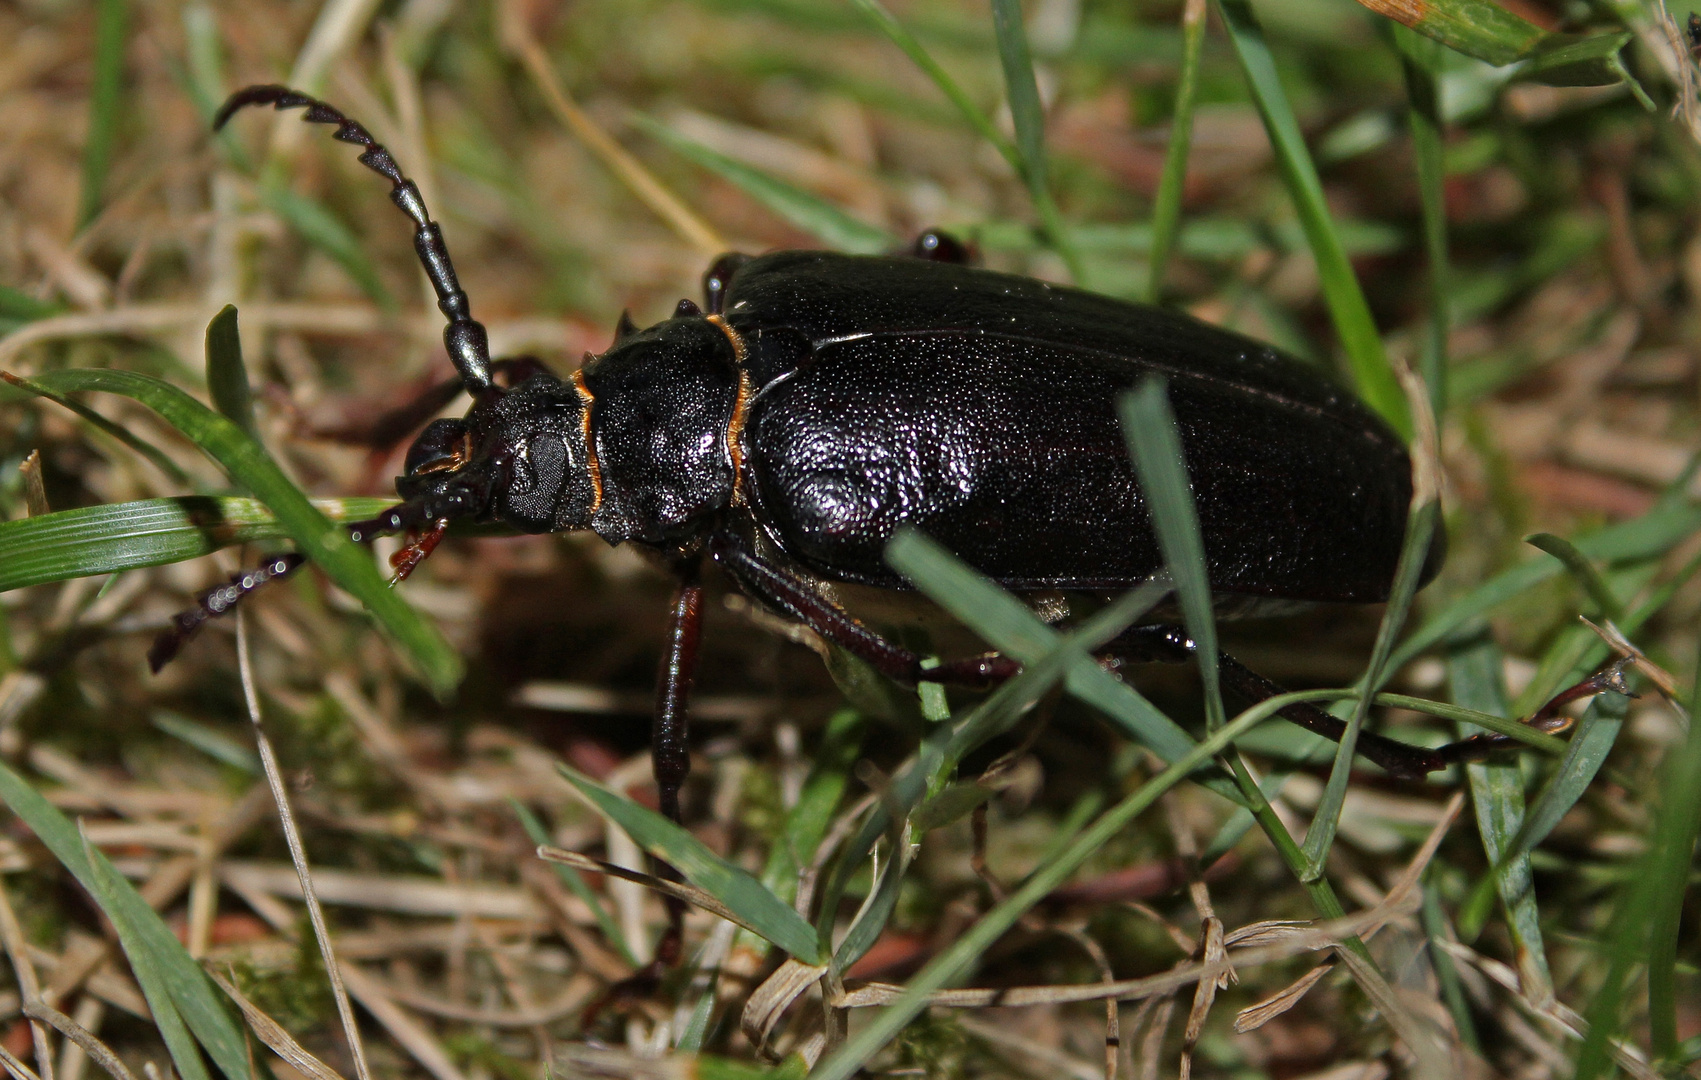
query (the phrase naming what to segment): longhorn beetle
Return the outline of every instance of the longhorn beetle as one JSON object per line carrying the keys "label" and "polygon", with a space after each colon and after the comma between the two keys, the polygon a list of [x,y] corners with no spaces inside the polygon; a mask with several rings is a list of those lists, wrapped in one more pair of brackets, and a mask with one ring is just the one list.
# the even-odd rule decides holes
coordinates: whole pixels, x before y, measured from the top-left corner
{"label": "longhorn beetle", "polygon": [[[966,265],[963,248],[939,232],[925,234],[908,257],[868,257],[806,251],[721,256],[704,275],[705,305],[681,299],[672,317],[641,331],[623,316],[612,347],[563,379],[532,360],[491,361],[486,334],[459,285],[440,229],[388,151],[336,108],[280,85],[237,91],[217,114],[216,127],[249,105],[305,109],[305,121],[336,125],[335,138],[363,147],[360,161],[392,182],[391,198],[415,224],[415,247],[447,319],[443,343],[473,406],[464,418],[432,420],[413,443],[397,486],[401,504],[350,529],[353,539],[408,532],[396,565],[401,579],[434,548],[453,519],[498,520],[528,534],[590,529],[611,544],[633,543],[655,555],[677,579],[654,716],[652,754],[661,811],[675,822],[688,769],[687,716],[702,615],[702,563],[711,558],[755,601],[800,621],[896,681],[987,686],[1012,676],[1019,665],[994,653],[923,668],[921,656],[879,636],[832,600],[824,583],[907,588],[882,559],[885,543],[901,526],[919,527],[1003,587],[1019,592],[1122,589],[1149,579],[1163,564],[1114,408],[1118,395],[1152,373],[1167,378],[1204,542],[1210,586],[1226,609],[1320,601],[1374,603],[1388,599],[1412,494],[1408,453],[1396,435],[1354,397],[1272,347],[1178,314]],[[1415,778],[1509,743],[1493,735],[1426,750],[1365,732],[1357,751],[1396,775]],[[1194,647],[1184,630],[1162,624],[1129,629],[1106,650],[1120,658],[1183,660]],[[1222,654],[1223,681],[1240,696],[1260,701],[1281,689]],[[1292,705],[1281,715],[1316,733],[1338,739],[1345,724],[1311,705]],[[200,620],[190,618],[155,646],[167,658]],[[250,589],[243,579],[212,593],[221,610]],[[1423,575],[1432,579],[1444,553],[1438,538]],[[1565,723],[1545,710],[1533,720],[1550,731]]]}

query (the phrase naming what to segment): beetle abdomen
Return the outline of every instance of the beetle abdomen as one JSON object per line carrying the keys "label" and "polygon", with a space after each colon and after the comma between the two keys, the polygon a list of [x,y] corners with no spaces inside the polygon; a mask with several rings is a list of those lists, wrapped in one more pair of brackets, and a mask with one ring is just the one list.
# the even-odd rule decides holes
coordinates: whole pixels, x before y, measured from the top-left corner
{"label": "beetle abdomen", "polygon": [[1406,454],[1396,438],[1359,407],[1327,408],[1166,364],[1004,333],[871,333],[819,344],[810,362],[760,392],[749,421],[752,473],[763,522],[786,553],[822,576],[880,586],[902,585],[882,560],[884,542],[903,524],[920,528],[1008,587],[1102,589],[1134,584],[1162,565],[1116,414],[1116,396],[1156,370],[1167,377],[1198,506],[1212,585],[1223,593],[1314,600],[1371,601],[1384,598],[1397,560],[1410,492]]}

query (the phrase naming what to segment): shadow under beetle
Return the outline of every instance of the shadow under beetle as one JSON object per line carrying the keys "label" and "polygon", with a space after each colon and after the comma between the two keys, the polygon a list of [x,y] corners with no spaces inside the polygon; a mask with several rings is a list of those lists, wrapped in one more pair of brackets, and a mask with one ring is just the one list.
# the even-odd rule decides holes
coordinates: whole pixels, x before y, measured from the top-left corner
{"label": "shadow under beetle", "polygon": [[[529,534],[590,529],[611,544],[636,543],[660,558],[678,579],[654,716],[652,751],[661,811],[676,822],[687,769],[687,706],[698,651],[704,558],[712,558],[754,600],[800,621],[894,680],[987,686],[1014,675],[1019,665],[994,653],[922,669],[922,657],[879,636],[830,599],[823,583],[906,589],[881,556],[898,527],[918,527],[1003,587],[1020,592],[1125,589],[1149,578],[1163,563],[1119,425],[1116,398],[1149,374],[1167,379],[1202,533],[1211,590],[1226,612],[1313,602],[1381,603],[1391,590],[1411,497],[1409,457],[1398,436],[1351,394],[1267,345],[1171,312],[968,266],[962,246],[940,233],[926,233],[908,258],[798,251],[722,256],[705,275],[705,305],[682,299],[672,317],[641,331],[623,316],[612,347],[562,379],[531,359],[491,361],[485,332],[459,286],[440,229],[387,150],[335,108],[279,85],[239,90],[218,113],[219,127],[243,107],[306,108],[305,121],[337,125],[336,138],[363,147],[360,160],[393,183],[392,200],[416,223],[415,246],[448,322],[443,342],[473,405],[465,418],[432,420],[413,443],[397,486],[402,502],[373,520],[349,526],[354,540],[407,531],[396,574],[405,578],[457,518],[502,522]],[[1431,750],[1364,732],[1357,752],[1398,776],[1417,777],[1510,744],[1504,736],[1483,736]],[[1182,661],[1194,647],[1182,629],[1164,625],[1132,627],[1105,650],[1122,659]],[[1282,689],[1223,654],[1222,681],[1238,695],[1257,702]],[[1280,713],[1309,730],[1338,739],[1345,723],[1307,704]],[[1429,581],[1444,555],[1438,536],[1422,574]],[[167,632],[168,656],[188,632]]]}

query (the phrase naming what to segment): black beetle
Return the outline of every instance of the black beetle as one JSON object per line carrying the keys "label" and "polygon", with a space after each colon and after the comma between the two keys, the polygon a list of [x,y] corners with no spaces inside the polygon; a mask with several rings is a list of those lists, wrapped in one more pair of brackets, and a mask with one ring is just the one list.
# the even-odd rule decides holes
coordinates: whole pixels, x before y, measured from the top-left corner
{"label": "black beetle", "polygon": [[[230,97],[216,123],[251,104],[307,109],[304,120],[337,125],[336,138],[364,147],[360,160],[393,182],[392,198],[417,225],[415,244],[448,321],[444,344],[474,405],[464,418],[433,420],[413,443],[397,486],[403,503],[350,529],[357,540],[404,530],[415,536],[397,563],[404,577],[456,518],[496,520],[530,533],[590,529],[612,544],[635,543],[659,556],[678,578],[651,743],[662,811],[676,820],[688,763],[685,729],[701,620],[701,560],[711,555],[744,591],[910,686],[923,679],[922,657],[879,636],[838,606],[824,584],[904,588],[881,556],[899,526],[917,526],[1003,586],[1017,591],[1122,589],[1146,580],[1163,565],[1114,409],[1117,396],[1149,373],[1167,377],[1203,533],[1211,587],[1225,608],[1251,609],[1320,601],[1375,603],[1388,598],[1412,495],[1408,454],[1397,436],[1356,398],[1274,348],[1178,314],[965,265],[961,247],[938,232],[925,235],[911,257],[872,257],[801,251],[721,258],[705,276],[705,307],[683,299],[672,317],[641,331],[623,317],[614,345],[563,380],[533,361],[490,361],[485,334],[458,285],[440,230],[386,149],[335,108],[282,86],[254,86]],[[1365,733],[1359,752],[1401,776],[1424,775],[1481,748],[1424,750]],[[1112,645],[1122,656],[1177,660],[1193,647],[1179,629],[1140,626]],[[1012,675],[1015,663],[991,654],[929,668],[927,681],[985,685]],[[1224,682],[1255,701],[1280,690],[1224,655]],[[1344,725],[1313,707],[1291,706],[1282,715],[1333,738]],[[1443,554],[1438,540],[1423,574],[1432,578]]]}

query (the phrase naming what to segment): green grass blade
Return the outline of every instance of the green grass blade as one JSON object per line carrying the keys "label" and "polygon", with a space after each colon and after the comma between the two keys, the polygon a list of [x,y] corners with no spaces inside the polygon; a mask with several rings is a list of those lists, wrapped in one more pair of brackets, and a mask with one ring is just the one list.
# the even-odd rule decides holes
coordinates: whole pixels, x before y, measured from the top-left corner
{"label": "green grass blade", "polygon": [[252,748],[210,727],[164,709],[154,711],[150,718],[153,726],[222,763],[252,775],[260,775],[262,763]]}
{"label": "green grass blade", "polygon": [[116,370],[79,369],[51,372],[25,383],[31,388],[42,386],[51,393],[108,392],[131,397],[154,409],[273,511],[300,551],[341,587],[362,601],[408,656],[420,676],[435,693],[446,696],[458,682],[463,667],[459,657],[437,629],[405,603],[380,576],[369,553],[355,546],[292,484],[259,444],[232,423],[179,389],[151,376]]}
{"label": "green grass blade", "polygon": [[[1086,655],[1118,632],[1164,594],[1168,588],[1153,587],[1134,590],[1095,614],[1067,638],[1060,637],[1041,656],[1024,659],[1025,671],[996,690],[953,728],[942,723],[929,732],[912,761],[897,773],[855,837],[842,851],[839,863],[822,896],[820,919],[823,938],[831,931],[841,895],[860,864],[881,835],[892,831],[893,822],[910,813],[925,793],[939,791],[964,756],[1013,725],[1056,680],[1059,673],[1070,663],[1096,664]],[[887,560],[921,586],[932,590],[966,567],[942,549],[914,533],[899,534],[916,538],[888,545]],[[861,954],[842,945],[834,961],[847,966]],[[860,934],[854,944],[863,949],[872,945],[877,933]],[[873,923],[859,920],[858,927],[879,930]],[[983,586],[997,596],[1008,596],[989,584]]]}
{"label": "green grass blade", "polygon": [[238,328],[238,313],[234,305],[226,305],[208,325],[205,340],[207,386],[215,408],[252,438],[259,440],[253,407],[251,390],[244,362]]}
{"label": "green grass blade", "polygon": [[1447,404],[1446,379],[1447,336],[1450,326],[1449,264],[1445,200],[1441,110],[1438,80],[1443,56],[1441,45],[1398,24],[1393,27],[1393,40],[1401,57],[1408,97],[1408,117],[1420,202],[1430,290],[1427,330],[1419,360],[1419,369],[1428,390],[1431,411],[1441,417]]}
{"label": "green grass blade", "polygon": [[281,219],[306,242],[329,256],[372,301],[387,311],[394,311],[397,306],[359,240],[341,220],[321,202],[297,193],[278,182],[265,181],[259,185],[259,197],[262,204]]}
{"label": "green grass blade", "polygon": [[1215,0],[1274,150],[1278,163],[1315,259],[1324,295],[1337,332],[1346,351],[1358,393],[1400,434],[1409,437],[1413,429],[1404,397],[1387,358],[1380,335],[1329,212],[1318,173],[1277,72],[1275,62],[1248,0]]}
{"label": "green grass blade", "polygon": [[[915,758],[884,791],[879,812],[871,814],[855,844],[849,847],[827,897],[835,899],[845,884],[846,872],[858,864],[884,828],[891,834],[893,852],[900,851],[905,838],[899,827],[907,817],[915,829],[923,794],[951,791],[945,783],[965,755],[1017,723],[1059,679],[1072,662],[1087,659],[1091,650],[1118,633],[1148,602],[1134,591],[1095,615],[1039,660],[1025,664],[1022,674],[1002,685],[942,739],[931,735]],[[842,972],[874,946],[896,903],[908,857],[897,855],[833,956],[834,969]],[[920,581],[955,560],[942,552],[918,549],[907,552],[907,564]],[[831,918],[837,903],[823,902],[822,922]]]}
{"label": "green grass blade", "polygon": [[[641,966],[637,958],[632,955],[624,934],[612,915],[576,868],[557,862],[547,863],[565,886],[589,908],[608,945],[617,951],[627,962],[635,967]],[[510,798],[509,803],[530,839],[537,846],[546,846],[555,842],[531,809],[516,799]]]}
{"label": "green grass blade", "polygon": [[1439,502],[1420,485],[1418,499],[1425,500],[1411,508],[1393,583],[1370,660],[1362,680],[1363,689],[1341,739],[1330,775],[1302,847],[1307,859],[1307,881],[1321,878],[1344,805],[1357,741],[1374,695],[1392,670],[1387,663],[1396,636],[1408,615],[1430,548],[1430,543],[1439,515]]}
{"label": "green grass blade", "polygon": [[1568,752],[1536,800],[1508,855],[1526,854],[1545,839],[1582,796],[1604,763],[1618,737],[1629,702],[1615,694],[1597,698],[1589,705],[1568,745]]}
{"label": "green grass blade", "polygon": [[937,62],[906,27],[877,0],[851,0],[852,4],[868,18],[870,22],[902,50],[948,99],[974,130],[1003,156],[1018,176],[1023,175],[1023,161],[1014,144],[1000,132],[986,113],[977,107],[962,88]]}
{"label": "green grass blade", "polygon": [[[911,579],[924,593],[987,640],[994,648],[1025,664],[1034,662],[1056,647],[1059,634],[1039,620],[1024,603],[952,558],[924,565],[922,560],[945,551],[921,534],[899,533],[888,546],[887,561]],[[1064,681],[1067,691],[1102,712],[1129,736],[1167,761],[1177,761],[1196,745],[1189,735],[1130,686],[1087,658],[1072,665]],[[1237,804],[1244,800],[1231,779],[1218,773],[1197,779]]]}
{"label": "green grass blade", "polygon": [[[123,880],[99,852],[86,847],[77,827],[10,768],[0,763],[0,797],[100,904],[123,934],[129,929],[124,945],[139,981],[157,978],[156,991],[163,991],[168,1014],[179,1014],[222,1071],[233,1080],[249,1076],[245,1043],[212,985],[169,928],[129,883]],[[157,999],[154,991],[147,992],[150,1005]],[[189,1056],[199,1065],[191,1043]]]}
{"label": "green grass blade", "polygon": [[1151,232],[1149,279],[1145,299],[1155,305],[1161,301],[1164,273],[1178,234],[1193,127],[1193,113],[1206,20],[1204,0],[1186,0],[1183,11],[1183,54],[1164,165],[1154,205]]}
{"label": "green grass blade", "polygon": [[1021,175],[1032,191],[1043,190],[1049,181],[1044,132],[1045,118],[1018,0],[991,0],[995,34],[1015,135],[1015,143],[1022,167]]}
{"label": "green grass blade", "polygon": [[121,878],[97,849],[84,840],[84,848],[90,876],[88,887],[96,903],[109,918],[137,982],[148,1005],[155,1029],[164,1043],[177,1074],[185,1080],[211,1080],[196,1041],[178,1010],[152,955],[123,909],[120,890]]}
{"label": "green grass blade", "polygon": [[882,229],[859,220],[819,196],[773,177],[763,171],[713,150],[643,114],[633,114],[632,119],[637,126],[684,157],[740,188],[782,219],[815,236],[834,249],[852,253],[877,254],[889,252],[901,246],[897,238]]}
{"label": "green grass blade", "polygon": [[1442,908],[1439,890],[1433,880],[1435,876],[1433,865],[1425,883],[1421,919],[1429,947],[1428,955],[1442,992],[1442,997],[1460,1039],[1474,1054],[1482,1055],[1481,1043],[1459,973],[1452,956],[1437,944],[1448,939],[1446,915]]}
{"label": "green grass blade", "polygon": [[1624,619],[1623,603],[1615,596],[1597,569],[1575,545],[1561,537],[1545,532],[1526,536],[1523,541],[1559,560],[1592,600],[1602,615],[1615,621]]}
{"label": "green grass blade", "polygon": [[1226,720],[1219,683],[1217,638],[1204,549],[1175,417],[1167,400],[1165,382],[1159,377],[1146,378],[1135,391],[1121,396],[1118,405],[1124,437],[1135,464],[1142,491],[1164,560],[1174,584],[1187,628],[1197,647],[1195,651],[1205,694],[1207,730],[1216,730]]}
{"label": "green grass blade", "polygon": [[[1656,906],[1669,902],[1654,891],[1675,876],[1677,897],[1681,898],[1691,871],[1695,791],[1678,794],[1668,786],[1647,849],[1636,861],[1632,875],[1622,888],[1605,943],[1611,962],[1585,1015],[1587,1030],[1576,1057],[1575,1080],[1590,1080],[1611,1072],[1611,1044],[1622,1032],[1622,1005],[1634,967],[1655,945],[1651,924]],[[1681,777],[1692,781],[1697,767],[1688,744],[1676,756],[1687,760],[1666,773],[1667,781]],[[1584,717],[1611,712],[1622,718],[1627,704],[1622,698],[1596,699]],[[1650,970],[1650,1005],[1657,994],[1665,994],[1660,984],[1671,954],[1657,958],[1662,975]],[[1650,1017],[1650,1035],[1666,1022]],[[1580,731],[1573,743],[1581,742],[1588,733]],[[1687,835],[1689,848],[1678,847]],[[1561,776],[1549,788],[1559,786]],[[1693,745],[1693,734],[1685,742]],[[1668,1041],[1675,1042],[1674,1031]]]}
{"label": "green grass blade", "polygon": [[787,814],[779,836],[770,850],[762,875],[763,884],[789,903],[795,899],[799,871],[813,860],[833,821],[836,810],[849,784],[849,775],[861,750],[864,724],[861,716],[852,710],[842,710],[829,719],[823,741],[813,756],[811,770],[799,794],[798,801]]}
{"label": "green grass blade", "polygon": [[[93,506],[0,523],[0,592],[31,585],[159,565],[196,558],[230,546],[283,538],[289,535],[273,513],[256,499],[233,496],[186,496]],[[360,498],[311,500],[314,508],[336,522],[366,520],[394,503],[392,499]]]}
{"label": "green grass blade", "polygon": [[28,392],[52,401],[74,413],[97,429],[145,458],[175,483],[187,485],[190,478],[177,464],[157,448],[147,444],[126,428],[108,419],[84,404],[74,401],[52,390],[40,381],[28,385],[5,373],[0,374],[7,382]]}
{"label": "green grass blade", "polygon": [[65,309],[59,304],[38,299],[13,287],[0,285],[0,335],[6,335],[28,323],[60,313]]}
{"label": "green grass blade", "polygon": [[[1514,759],[1467,764],[1465,768],[1480,838],[1504,908],[1524,984],[1535,1000],[1543,1000],[1553,991],[1528,852],[1514,852],[1527,815],[1521,764]],[[1503,655],[1491,636],[1483,634],[1451,650],[1446,660],[1451,695],[1457,704],[1504,716],[1508,704],[1502,677]],[[1456,736],[1464,739],[1483,729],[1468,723],[1459,723]]]}
{"label": "green grass blade", "polygon": [[1557,86],[1604,86],[1624,82],[1646,110],[1655,111],[1656,106],[1640,83],[1627,69],[1622,58],[1622,50],[1635,38],[1632,32],[1625,30],[1581,37],[1561,34],[1550,34],[1531,54],[1518,72],[1518,79]]}
{"label": "green grass blade", "polygon": [[1662,798],[1648,855],[1650,870],[1639,885],[1647,894],[1649,936],[1647,944],[1648,970],[1647,975],[1650,1046],[1654,1059],[1671,1061],[1678,1052],[1676,961],[1690,869],[1701,822],[1701,730],[1693,721],[1697,700],[1693,694],[1690,704],[1691,721],[1683,745],[1667,757]]}
{"label": "green grass blade", "polygon": [[[1390,666],[1396,669],[1475,620],[1486,615],[1519,594],[1556,576],[1563,568],[1551,559],[1537,558],[1502,572],[1444,607],[1412,632],[1391,655]],[[1632,562],[1659,556],[1701,529],[1701,507],[1681,498],[1662,502],[1641,517],[1593,532],[1574,541],[1574,546],[1588,558],[1607,563]]]}
{"label": "green grass blade", "polygon": [[79,230],[86,225],[100,212],[124,100],[123,84],[126,41],[128,26],[128,0],[98,0],[95,6],[95,42],[92,79],[89,91],[88,129],[83,154],[81,187],[77,220]]}
{"label": "green grass blade", "polygon": [[1511,64],[1532,52],[1546,35],[1541,28],[1488,0],[1430,0],[1420,5],[1410,5],[1387,0],[1360,0],[1365,6],[1453,49],[1496,66]]}
{"label": "green grass blade", "polygon": [[1230,746],[1235,738],[1268,717],[1292,698],[1286,696],[1263,703],[1218,730],[1159,775],[1119,802],[1073,840],[1049,862],[1036,869],[1011,895],[997,905],[907,984],[905,994],[858,1030],[811,1073],[812,1080],[848,1080],[926,1006],[927,995],[962,977],[984,953],[1028,911],[1068,877],[1162,795],[1215,755]]}
{"label": "green grass blade", "polygon": [[[852,709],[843,709],[829,719],[824,739],[813,756],[813,764],[796,803],[787,814],[779,834],[769,850],[761,876],[762,884],[788,904],[795,904],[800,869],[814,862],[849,782],[850,772],[861,750],[864,725],[863,718]],[[760,957],[766,956],[767,943],[741,927],[734,938],[731,953],[755,949]]]}
{"label": "green grass blade", "polygon": [[1068,267],[1071,277],[1078,284],[1087,285],[1081,261],[1070,240],[1050,191],[1045,143],[1045,119],[1023,21],[1020,0],[991,0],[995,35],[1016,137],[1015,144],[1021,163],[1020,172],[1050,242]]}
{"label": "green grass blade", "polygon": [[1523,742],[1531,748],[1557,758],[1563,756],[1569,750],[1567,741],[1539,731],[1517,720],[1500,715],[1402,694],[1380,693],[1375,696],[1375,704],[1386,707],[1407,709],[1464,724],[1471,724],[1497,734],[1502,734]]}
{"label": "green grass blade", "polygon": [[641,847],[677,868],[691,883],[714,896],[751,929],[804,963],[821,963],[825,959],[815,929],[795,911],[748,872],[721,859],[686,830],[657,813],[603,787],[562,763],[558,769],[595,809],[626,831]]}

